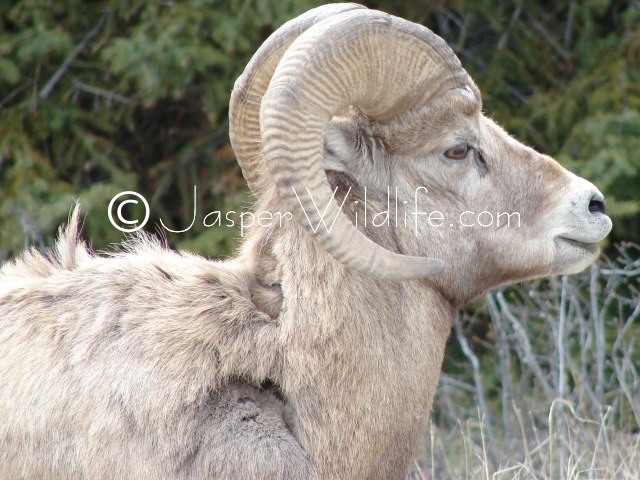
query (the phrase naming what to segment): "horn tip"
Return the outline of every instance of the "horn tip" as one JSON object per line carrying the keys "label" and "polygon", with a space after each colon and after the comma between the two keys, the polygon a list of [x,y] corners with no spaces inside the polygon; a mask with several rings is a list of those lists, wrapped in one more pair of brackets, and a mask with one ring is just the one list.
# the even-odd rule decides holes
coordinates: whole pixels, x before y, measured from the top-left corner
{"label": "horn tip", "polygon": [[398,258],[396,257],[393,266],[382,271],[378,270],[378,273],[373,273],[373,275],[388,280],[406,281],[411,280],[417,280],[436,275],[442,272],[446,266],[445,262],[439,259],[414,256],[405,256],[403,255]]}
{"label": "horn tip", "polygon": [[422,278],[430,276],[436,275],[442,272],[446,266],[445,262],[439,259],[421,257],[417,257],[417,260],[415,266],[415,272],[416,278]]}

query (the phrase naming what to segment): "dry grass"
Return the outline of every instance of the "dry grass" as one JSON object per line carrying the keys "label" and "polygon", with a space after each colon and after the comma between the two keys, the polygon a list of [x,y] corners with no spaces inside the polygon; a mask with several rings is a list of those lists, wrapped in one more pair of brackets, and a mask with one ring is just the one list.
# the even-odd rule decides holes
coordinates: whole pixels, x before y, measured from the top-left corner
{"label": "dry grass", "polygon": [[456,321],[450,348],[458,351],[445,366],[434,407],[432,426],[411,479],[547,479],[552,480],[597,479],[640,479],[640,327],[637,323],[640,313],[640,246],[630,244],[619,248],[619,256],[614,260],[604,259],[583,275],[551,279],[487,294],[485,304],[473,312],[461,314]]}

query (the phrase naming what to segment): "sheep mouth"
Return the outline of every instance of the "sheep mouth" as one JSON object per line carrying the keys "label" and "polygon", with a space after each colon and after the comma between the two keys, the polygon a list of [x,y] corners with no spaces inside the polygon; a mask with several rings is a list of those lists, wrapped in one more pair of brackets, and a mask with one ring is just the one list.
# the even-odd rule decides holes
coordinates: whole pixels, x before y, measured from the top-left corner
{"label": "sheep mouth", "polygon": [[557,240],[561,241],[567,244],[581,249],[586,251],[590,253],[597,253],[599,248],[597,243],[586,242],[573,239],[566,237],[557,237]]}

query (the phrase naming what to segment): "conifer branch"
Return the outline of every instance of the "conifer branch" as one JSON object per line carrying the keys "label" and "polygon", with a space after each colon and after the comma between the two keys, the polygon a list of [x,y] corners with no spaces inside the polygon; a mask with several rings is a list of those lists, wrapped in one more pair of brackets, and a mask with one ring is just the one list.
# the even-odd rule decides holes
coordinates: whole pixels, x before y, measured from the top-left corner
{"label": "conifer branch", "polygon": [[70,65],[85,47],[88,42],[98,33],[105,23],[106,17],[106,13],[103,13],[94,26],[76,46],[41,90],[39,94],[40,98],[47,98],[48,96],[65,73]]}

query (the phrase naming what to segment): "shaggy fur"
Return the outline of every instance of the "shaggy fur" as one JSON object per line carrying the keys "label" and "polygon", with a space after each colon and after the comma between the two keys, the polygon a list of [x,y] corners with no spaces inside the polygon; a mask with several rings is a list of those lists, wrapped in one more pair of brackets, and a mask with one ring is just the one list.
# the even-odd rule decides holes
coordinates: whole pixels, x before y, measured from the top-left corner
{"label": "shaggy fur", "polygon": [[[532,277],[581,271],[597,258],[597,244],[612,229],[600,193],[589,183],[565,170],[553,160],[517,142],[483,114],[480,96],[473,85],[437,96],[394,124],[374,121],[355,108],[332,120],[326,129],[324,159],[326,177],[348,219],[379,246],[396,253],[440,259],[445,266],[439,275],[403,282],[377,279],[347,268],[328,253],[301,223],[255,225],[235,259],[221,263],[169,250],[152,238],[142,237],[125,245],[122,251],[103,257],[92,254],[79,239],[77,210],[48,256],[32,250],[0,270],[0,479],[332,479],[401,479],[406,475],[425,431],[455,308],[491,287]],[[521,213],[519,225],[470,228],[459,221],[464,213],[484,211]],[[269,174],[264,171],[255,211],[283,215],[288,211]],[[452,159],[445,153],[461,145],[470,147],[465,158]],[[428,221],[428,212],[440,212],[447,221],[436,227]],[[373,226],[373,216],[388,210],[389,222]],[[387,191],[398,196],[388,203]]]}
{"label": "shaggy fur", "polygon": [[[324,478],[363,478],[371,473],[372,460],[380,463],[377,478],[392,478],[405,470],[427,419],[453,309],[441,296],[421,289],[360,280],[325,254],[298,228],[255,232],[238,259],[227,262],[210,261],[194,255],[167,250],[156,240],[145,235],[105,258],[93,255],[78,238],[78,210],[48,256],[32,250],[0,272],[0,478],[117,478],[146,479],[189,478],[316,478],[318,466]],[[315,258],[314,276],[304,275],[300,259]],[[298,437],[323,456],[312,464]],[[342,194],[348,190],[347,177],[332,175]],[[385,295],[396,299],[371,311],[370,304]],[[267,313],[276,304],[283,308],[277,321]],[[368,234],[383,244],[389,242],[375,230]],[[433,316],[436,322],[413,321]],[[388,411],[403,412],[402,420]]]}
{"label": "shaggy fur", "polygon": [[[255,228],[236,260],[214,262],[191,254],[170,251],[153,238],[142,236],[107,257],[94,256],[78,238],[77,209],[53,250],[47,256],[33,250],[0,270],[0,478],[49,479],[157,479],[204,478],[223,479],[404,478],[426,427],[447,339],[457,304],[451,289],[441,289],[435,280],[396,283],[367,278],[342,267],[293,222],[281,228]],[[364,199],[364,192],[349,176],[330,171],[328,177],[340,200],[348,193],[353,201],[345,204],[345,213],[353,219]],[[392,228],[362,228],[369,237],[390,250],[400,249]],[[385,198],[373,194],[366,203],[370,215],[385,209]],[[274,195],[256,208],[277,212],[283,209]]]}
{"label": "shaggy fur", "polygon": [[268,377],[278,369],[277,324],[251,301],[251,291],[261,291],[250,271],[240,262],[217,263],[189,254],[169,251],[152,238],[142,237],[108,258],[96,257],[77,239],[77,209],[66,232],[62,232],[54,250],[47,257],[33,250],[0,271],[0,478],[55,479],[292,478],[313,478],[314,473],[308,457],[283,421],[283,404]]}

